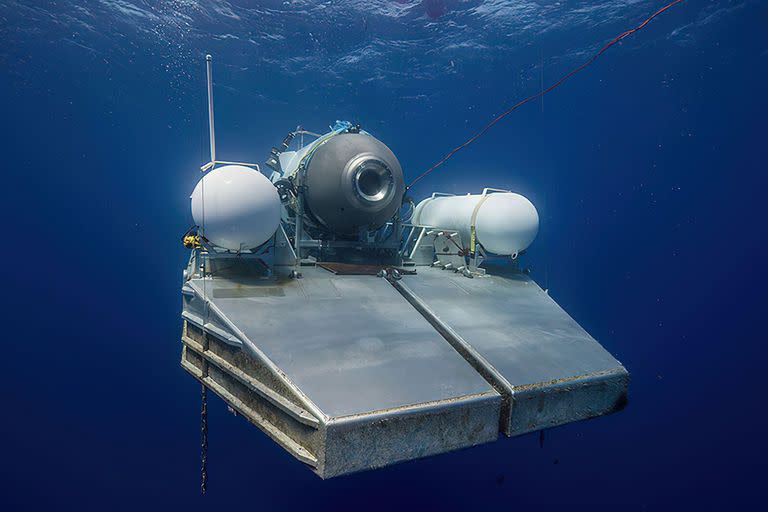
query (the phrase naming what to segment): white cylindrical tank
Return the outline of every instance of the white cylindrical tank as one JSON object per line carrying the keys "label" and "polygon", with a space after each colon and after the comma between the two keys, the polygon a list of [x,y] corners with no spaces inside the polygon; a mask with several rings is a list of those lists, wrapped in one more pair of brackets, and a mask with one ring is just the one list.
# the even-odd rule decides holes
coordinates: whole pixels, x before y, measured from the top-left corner
{"label": "white cylindrical tank", "polygon": [[191,207],[195,223],[203,229],[205,238],[217,246],[236,251],[257,247],[267,241],[276,231],[279,225],[281,214],[281,204],[277,190],[269,180],[258,171],[241,165],[226,165],[207,172],[197,184],[191,196]]}
{"label": "white cylindrical tank", "polygon": [[530,201],[522,195],[510,192],[502,192],[490,193],[486,191],[482,194],[470,194],[463,196],[434,196],[424,200],[417,205],[411,220],[411,224],[455,231],[459,232],[465,247],[470,247],[472,219],[475,215],[475,230],[476,242],[482,245],[488,252],[499,255],[511,255],[515,257],[532,243],[538,233],[539,217],[536,209]]}

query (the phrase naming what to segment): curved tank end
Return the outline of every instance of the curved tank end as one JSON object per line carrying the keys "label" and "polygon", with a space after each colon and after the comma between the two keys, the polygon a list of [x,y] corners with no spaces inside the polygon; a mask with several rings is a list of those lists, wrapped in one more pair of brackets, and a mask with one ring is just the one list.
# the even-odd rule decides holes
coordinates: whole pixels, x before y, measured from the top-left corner
{"label": "curved tank end", "polygon": [[492,253],[500,255],[516,255],[528,248],[537,236],[539,227],[539,215],[533,203],[522,195],[514,193],[497,193],[489,195],[478,212],[476,224],[477,238],[486,250]]}
{"label": "curved tank end", "polygon": [[280,223],[281,207],[278,192],[269,180],[257,170],[238,165],[227,165],[210,170],[197,184],[191,196],[191,208],[195,223],[202,228],[202,234],[216,246],[235,251],[254,248],[266,242],[276,231]]}

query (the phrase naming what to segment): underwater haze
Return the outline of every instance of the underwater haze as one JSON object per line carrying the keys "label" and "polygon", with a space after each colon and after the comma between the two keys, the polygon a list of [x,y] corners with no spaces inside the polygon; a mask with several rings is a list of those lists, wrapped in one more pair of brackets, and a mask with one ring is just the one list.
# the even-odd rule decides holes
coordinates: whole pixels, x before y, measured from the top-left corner
{"label": "underwater haze", "polygon": [[0,417],[0,510],[151,510],[501,510],[554,506],[705,509],[758,504],[765,500],[766,415],[762,390],[766,361],[766,226],[768,83],[768,2],[761,0],[688,0],[676,5],[553,92],[519,109],[410,190],[416,200],[435,192],[478,192],[484,187],[512,189],[531,199],[541,215],[541,232],[522,261],[542,287],[631,372],[630,403],[621,413],[547,430],[542,443],[536,433],[473,448],[324,482],[211,394],[207,495],[199,496],[200,386],[180,367],[181,281],[188,254],[179,239],[192,223],[188,198],[208,157],[204,55],[213,54],[218,156],[227,160],[264,162],[271,148],[298,125],[321,133],[338,118],[357,123],[392,148],[410,181],[509,106],[543,88],[583,62],[609,40],[641,22],[668,2],[653,0],[390,0],[282,1],[0,0],[0,133],[4,230],[2,410]]}

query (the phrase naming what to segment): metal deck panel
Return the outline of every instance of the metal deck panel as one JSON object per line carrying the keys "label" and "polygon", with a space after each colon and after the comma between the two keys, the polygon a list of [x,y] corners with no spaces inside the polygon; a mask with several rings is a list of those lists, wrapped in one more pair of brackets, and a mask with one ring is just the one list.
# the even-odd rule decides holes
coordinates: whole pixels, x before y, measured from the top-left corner
{"label": "metal deck panel", "polygon": [[397,285],[458,350],[513,404],[502,412],[508,416],[504,432],[510,435],[616,411],[625,403],[628,374],[621,364],[582,328],[545,292],[526,274],[492,275],[470,279],[458,274],[436,268],[420,267],[417,275],[404,276]]}
{"label": "metal deck panel", "polygon": [[[220,279],[208,280],[205,286],[212,301],[304,394],[328,416],[339,417],[402,407],[484,393],[494,393],[492,388],[433,328],[385,279],[369,276],[337,276],[320,268],[304,267],[302,280],[244,280]],[[202,280],[196,280],[198,287],[203,288]]]}
{"label": "metal deck panel", "polygon": [[619,362],[597,342],[527,275],[521,274],[514,277],[488,276],[470,279],[455,273],[434,268],[419,268],[418,275],[404,277],[401,284],[424,301],[435,314],[481,354],[514,387],[610,370],[620,366]]}

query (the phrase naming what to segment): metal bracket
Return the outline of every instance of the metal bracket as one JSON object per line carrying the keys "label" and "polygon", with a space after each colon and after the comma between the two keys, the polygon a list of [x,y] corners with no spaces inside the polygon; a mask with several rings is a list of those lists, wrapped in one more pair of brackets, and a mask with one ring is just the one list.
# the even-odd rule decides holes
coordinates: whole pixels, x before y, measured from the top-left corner
{"label": "metal bracket", "polygon": [[505,189],[489,188],[484,188],[481,195],[485,196],[486,195],[493,192],[508,193],[514,193],[510,190]]}
{"label": "metal bracket", "polygon": [[259,164],[242,162],[216,160],[216,161],[209,162],[200,167],[201,172],[205,173],[206,172],[213,169],[217,165],[237,165],[254,168],[257,171],[261,172]]}
{"label": "metal bracket", "polygon": [[433,199],[440,196],[441,197],[451,197],[457,195],[455,194],[450,193],[434,192],[431,197]]}

